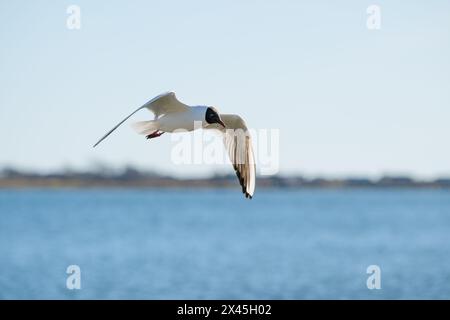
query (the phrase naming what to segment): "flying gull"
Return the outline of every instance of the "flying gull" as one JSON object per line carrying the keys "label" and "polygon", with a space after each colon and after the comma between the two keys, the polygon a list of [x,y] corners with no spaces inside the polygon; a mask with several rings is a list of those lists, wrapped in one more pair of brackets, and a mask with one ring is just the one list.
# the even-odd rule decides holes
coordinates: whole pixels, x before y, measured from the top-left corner
{"label": "flying gull", "polygon": [[137,122],[134,127],[138,133],[145,135],[147,139],[157,138],[166,132],[173,132],[180,129],[191,131],[197,129],[194,125],[195,122],[201,122],[203,129],[219,129],[223,136],[223,141],[231,162],[234,168],[243,192],[246,198],[252,198],[254,193],[255,185],[255,173],[256,169],[252,147],[251,138],[245,123],[243,119],[239,116],[234,114],[219,114],[216,108],[209,106],[189,106],[179,101],[176,97],[174,92],[167,92],[152,99],[134,111],[103,136],[94,146],[95,147],[107,137],[123,123],[140,110],[146,108],[154,114],[154,120]]}

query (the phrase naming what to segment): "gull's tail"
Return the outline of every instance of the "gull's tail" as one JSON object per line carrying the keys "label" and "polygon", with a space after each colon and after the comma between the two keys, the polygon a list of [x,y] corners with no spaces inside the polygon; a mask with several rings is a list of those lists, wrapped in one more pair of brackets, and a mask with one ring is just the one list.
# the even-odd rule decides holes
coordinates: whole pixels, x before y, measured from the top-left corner
{"label": "gull's tail", "polygon": [[153,120],[149,121],[144,121],[136,122],[132,124],[133,129],[139,134],[145,135],[149,135],[154,132],[158,130],[159,130],[159,125],[157,121],[156,120]]}

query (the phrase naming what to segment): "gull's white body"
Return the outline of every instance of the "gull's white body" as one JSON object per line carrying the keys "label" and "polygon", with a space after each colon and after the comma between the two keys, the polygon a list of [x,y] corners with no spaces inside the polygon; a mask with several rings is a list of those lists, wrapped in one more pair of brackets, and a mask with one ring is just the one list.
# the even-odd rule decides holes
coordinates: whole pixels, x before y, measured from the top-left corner
{"label": "gull's white body", "polygon": [[[235,170],[245,196],[251,198],[254,194],[256,170],[250,136],[245,123],[242,118],[237,115],[227,114],[219,115],[226,126],[226,130],[220,127],[216,124],[211,124],[206,121],[205,116],[208,106],[189,106],[178,101],[174,92],[169,92],[160,95],[154,98],[136,110],[120,122],[97,142],[94,146],[95,147],[130,117],[140,110],[146,108],[154,113],[155,117],[154,120],[137,122],[134,125],[136,131],[141,134],[148,135],[159,131],[164,132],[173,132],[177,130],[181,130],[192,131],[198,128],[200,122],[203,129],[215,129],[220,130],[223,134],[223,140],[233,166]],[[243,136],[237,136],[235,133],[240,131],[245,133]]]}
{"label": "gull's white body", "polygon": [[159,128],[158,129],[165,132],[173,132],[180,129],[183,129],[187,131],[191,131],[200,128],[193,125],[201,123],[201,127],[205,128],[208,125],[205,120],[205,114],[207,107],[203,106],[193,106],[187,111],[174,113],[170,113],[162,116],[156,120]]}

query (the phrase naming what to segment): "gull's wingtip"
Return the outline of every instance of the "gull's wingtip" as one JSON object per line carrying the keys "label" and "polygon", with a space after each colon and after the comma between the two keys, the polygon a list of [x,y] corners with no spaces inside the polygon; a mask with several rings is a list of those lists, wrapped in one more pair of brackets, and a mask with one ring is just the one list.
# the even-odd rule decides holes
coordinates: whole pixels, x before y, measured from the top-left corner
{"label": "gull's wingtip", "polygon": [[96,142],[93,146],[93,148],[94,148],[100,144],[104,139],[103,137],[102,139]]}

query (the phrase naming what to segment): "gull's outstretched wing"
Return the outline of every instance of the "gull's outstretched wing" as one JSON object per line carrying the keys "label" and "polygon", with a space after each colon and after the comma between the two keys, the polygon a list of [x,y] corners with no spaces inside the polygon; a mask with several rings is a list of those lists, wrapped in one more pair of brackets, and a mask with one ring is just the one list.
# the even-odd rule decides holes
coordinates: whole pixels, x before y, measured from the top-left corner
{"label": "gull's outstretched wing", "polygon": [[113,128],[102,137],[94,146],[95,147],[107,137],[121,125],[133,115],[142,109],[146,108],[155,114],[155,118],[157,118],[164,114],[176,112],[180,112],[187,111],[189,107],[177,100],[174,92],[168,92],[157,96],[142,106],[137,109],[120,122]]}
{"label": "gull's outstretched wing", "polygon": [[221,129],[218,125],[214,124],[207,127],[209,129],[217,129],[222,131],[225,148],[227,149],[230,160],[234,168],[243,192],[247,198],[252,198],[255,188],[256,168],[251,139],[248,129],[244,121],[240,116],[231,114],[221,114],[220,116],[222,120],[226,125],[226,129]]}

